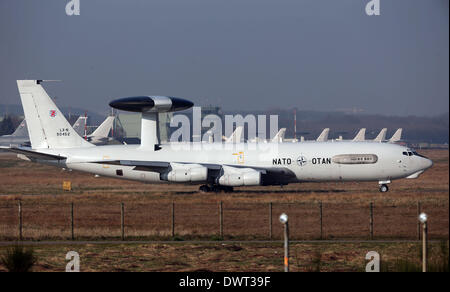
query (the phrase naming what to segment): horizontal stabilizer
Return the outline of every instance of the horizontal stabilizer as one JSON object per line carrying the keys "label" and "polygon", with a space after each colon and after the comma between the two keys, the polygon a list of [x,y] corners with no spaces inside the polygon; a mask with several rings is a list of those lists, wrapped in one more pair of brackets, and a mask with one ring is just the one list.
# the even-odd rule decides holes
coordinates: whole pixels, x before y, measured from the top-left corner
{"label": "horizontal stabilizer", "polygon": [[64,160],[67,158],[62,156],[37,152],[29,149],[19,148],[0,147],[0,149],[19,154],[22,154],[28,157],[44,160],[58,160],[56,161]]}

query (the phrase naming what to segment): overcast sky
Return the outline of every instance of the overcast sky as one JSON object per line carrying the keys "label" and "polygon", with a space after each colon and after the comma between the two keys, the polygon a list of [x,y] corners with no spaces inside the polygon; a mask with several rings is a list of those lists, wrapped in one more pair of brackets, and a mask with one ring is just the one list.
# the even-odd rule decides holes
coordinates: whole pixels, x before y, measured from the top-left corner
{"label": "overcast sky", "polygon": [[64,82],[45,86],[57,100],[58,105],[86,108],[102,113],[107,112],[109,100],[120,97],[142,95],[169,95],[187,98],[199,105],[215,104],[227,110],[239,109],[262,110],[276,107],[326,111],[360,108],[366,112],[393,115],[422,115],[431,116],[448,112],[449,102],[449,0],[380,0],[381,16],[366,16],[365,6],[370,0],[96,0],[81,0],[81,16],[67,16],[65,12],[66,0],[0,0],[0,104],[19,104],[19,100],[15,79],[58,79]]}

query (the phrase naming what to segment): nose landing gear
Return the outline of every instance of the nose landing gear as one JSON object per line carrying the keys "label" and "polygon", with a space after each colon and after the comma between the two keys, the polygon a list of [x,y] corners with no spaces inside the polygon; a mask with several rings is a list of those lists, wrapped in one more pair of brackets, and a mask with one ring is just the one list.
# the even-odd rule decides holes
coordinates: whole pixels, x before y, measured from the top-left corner
{"label": "nose landing gear", "polygon": [[388,192],[389,189],[387,184],[383,184],[379,186],[380,193],[381,192],[383,193]]}
{"label": "nose landing gear", "polygon": [[391,181],[389,180],[385,180],[387,181],[379,181],[379,190],[381,193],[385,193],[389,191],[389,189],[388,185]]}

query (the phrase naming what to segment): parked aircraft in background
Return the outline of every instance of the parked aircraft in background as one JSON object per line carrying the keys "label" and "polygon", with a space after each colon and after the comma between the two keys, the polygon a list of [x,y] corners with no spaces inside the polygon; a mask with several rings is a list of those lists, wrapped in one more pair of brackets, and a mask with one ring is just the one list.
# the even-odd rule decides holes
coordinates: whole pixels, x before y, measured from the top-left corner
{"label": "parked aircraft in background", "polygon": [[231,145],[226,143],[184,143],[185,147],[178,145],[160,144],[157,132],[158,113],[184,110],[193,106],[191,102],[183,99],[165,96],[144,96],[118,99],[109,104],[116,109],[142,113],[141,133],[141,145],[118,145],[96,146],[78,136],[37,80],[19,80],[17,83],[29,129],[32,148],[15,147],[11,148],[0,147],[19,154],[22,158],[36,162],[91,173],[98,175],[154,183],[174,183],[201,184],[200,191],[232,191],[233,187],[250,186],[283,185],[300,182],[347,181],[378,181],[381,193],[388,191],[388,183],[395,179],[406,178],[416,178],[432,165],[432,161],[403,146],[391,143],[355,142],[350,141],[336,142],[320,142],[312,141],[301,143],[236,143]]}
{"label": "parked aircraft in background", "polygon": [[389,140],[388,142],[393,143],[399,142],[401,141],[402,131],[404,129],[400,128],[393,134],[393,135]]}
{"label": "parked aircraft in background", "polygon": [[238,126],[232,134],[228,137],[223,136],[223,139],[225,143],[241,143],[243,140],[243,132],[244,128],[242,126]]}
{"label": "parked aircraft in background", "polygon": [[29,140],[27,126],[26,120],[23,120],[19,125],[13,134],[9,135],[0,136],[0,146],[15,146],[28,145],[29,147]]}
{"label": "parked aircraft in background", "polygon": [[281,128],[277,134],[272,138],[272,142],[283,143],[285,138],[286,128]]}
{"label": "parked aircraft in background", "polygon": [[86,135],[87,121],[87,117],[81,115],[73,125],[73,128],[77,134],[81,137],[85,137]]}
{"label": "parked aircraft in background", "polygon": [[105,145],[113,140],[113,138],[109,138],[109,134],[111,131],[115,118],[114,116],[107,117],[105,121],[98,127],[96,129],[92,134],[87,135],[87,117],[81,115],[75,123],[74,122],[73,128],[78,135],[83,138],[95,145]]}
{"label": "parked aircraft in background", "polygon": [[325,128],[321,133],[319,136],[316,140],[318,142],[324,142],[328,141],[329,132],[330,130],[329,128]]}
{"label": "parked aircraft in background", "polygon": [[354,137],[353,141],[358,141],[362,142],[360,141],[365,141],[365,138],[366,128],[362,128],[362,130],[361,128],[355,137]]}
{"label": "parked aircraft in background", "polygon": [[[114,116],[107,117],[107,119],[91,134],[86,136],[86,127],[87,117],[80,116],[77,120],[73,125],[73,129],[79,136],[83,138],[87,137],[88,141],[96,145],[104,145],[113,140],[112,138],[108,138],[110,132],[115,118]],[[30,146],[30,140],[28,132],[26,120],[23,120],[14,133],[10,135],[0,136],[0,146]]]}
{"label": "parked aircraft in background", "polygon": [[373,142],[382,142],[386,140],[386,138],[387,128],[383,128],[379,133],[376,138],[374,138]]}
{"label": "parked aircraft in background", "polygon": [[95,145],[104,145],[113,140],[113,138],[109,138],[109,134],[111,131],[115,118],[115,116],[108,116],[104,122],[91,134],[87,136],[87,141]]}

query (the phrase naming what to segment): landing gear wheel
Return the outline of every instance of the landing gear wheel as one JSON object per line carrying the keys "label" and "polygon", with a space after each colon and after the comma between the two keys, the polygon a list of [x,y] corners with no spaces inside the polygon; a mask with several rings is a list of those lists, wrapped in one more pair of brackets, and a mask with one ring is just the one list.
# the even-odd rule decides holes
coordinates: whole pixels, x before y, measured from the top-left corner
{"label": "landing gear wheel", "polygon": [[382,184],[381,186],[380,184],[380,190],[379,188],[380,192],[384,193],[387,192],[388,192],[389,189],[387,185],[386,184]]}

